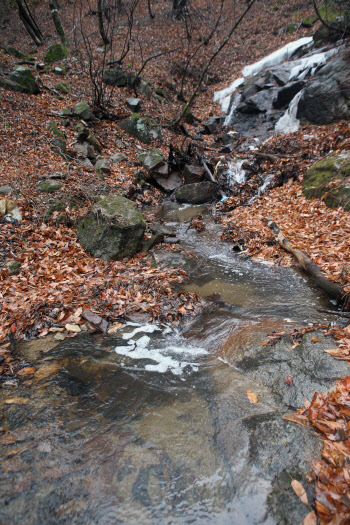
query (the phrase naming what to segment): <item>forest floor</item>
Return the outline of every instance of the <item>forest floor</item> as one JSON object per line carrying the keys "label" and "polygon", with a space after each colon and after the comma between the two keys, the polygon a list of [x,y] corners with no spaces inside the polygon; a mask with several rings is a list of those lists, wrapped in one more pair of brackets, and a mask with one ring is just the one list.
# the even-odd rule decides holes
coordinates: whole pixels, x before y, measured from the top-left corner
{"label": "forest floor", "polygon": [[[176,322],[185,317],[196,315],[202,307],[202,301],[194,294],[174,292],[173,286],[187,278],[182,269],[162,270],[150,267],[146,254],[139,254],[131,260],[105,262],[94,258],[81,248],[74,227],[77,220],[84,215],[103,185],[124,187],[127,195],[141,207],[155,205],[165,196],[151,184],[139,188],[136,177],[140,167],[137,155],[146,148],[119,128],[118,122],[131,115],[125,104],[125,98],[135,95],[131,88],[118,88],[108,93],[114,119],[96,118],[89,126],[103,146],[103,157],[122,152],[128,160],[112,165],[111,172],[102,179],[92,170],[73,162],[68,163],[50,148],[51,135],[46,128],[46,122],[52,119],[66,136],[68,145],[75,143],[75,121],[65,128],[57,115],[60,109],[73,106],[82,98],[92,102],[91,86],[86,66],[72,54],[63,61],[68,71],[64,78],[71,86],[71,92],[57,100],[47,88],[32,96],[0,89],[0,185],[10,184],[14,191],[8,196],[17,203],[23,216],[21,223],[0,225],[0,353],[3,374],[7,376],[22,370],[10,354],[11,342],[26,337],[43,337],[51,332],[60,333],[67,328],[69,337],[77,334],[69,326],[90,326],[82,314],[86,308],[109,322],[112,328],[132,314],[142,312],[148,319]],[[277,245],[263,219],[272,219],[281,227],[286,236],[320,266],[329,279],[341,284],[349,294],[350,248],[350,214],[341,208],[330,209],[320,200],[307,201],[302,195],[301,182],[306,169],[317,160],[333,152],[350,149],[350,127],[347,121],[327,126],[306,126],[295,133],[276,137],[260,148],[260,152],[275,155],[275,160],[263,160],[262,169],[284,177],[287,182],[257,199],[249,206],[240,206],[239,194],[217,205],[215,213],[224,226],[223,239],[244,245],[246,256],[284,266],[296,263]],[[300,28],[301,19],[312,14],[311,3],[293,2],[279,3],[277,11],[274,2],[257,3],[248,14],[230,44],[218,58],[192,109],[195,116],[201,120],[222,113],[219,105],[213,102],[214,92],[227,87],[239,74],[242,67],[259,59],[290,41],[312,34],[315,29]],[[333,423],[318,429],[327,438],[323,462],[313,469],[319,479],[323,480],[317,510],[324,523],[330,522],[332,516],[346,512],[350,474],[344,458],[350,458],[350,443],[347,424],[350,382],[346,379],[330,397],[316,398],[301,414],[313,424],[317,418]],[[204,135],[196,141],[168,127],[182,106],[175,95],[181,84],[181,64],[202,38],[204,22],[195,24],[197,32],[185,51],[182,43],[181,50],[149,62],[142,75],[155,88],[159,86],[171,95],[161,103],[153,97],[143,100],[143,113],[159,121],[163,128],[163,140],[151,143],[167,156],[170,144],[185,152],[190,144],[214,166],[221,157],[212,136]],[[156,43],[166,40],[176,49],[184,29],[184,22],[172,20],[169,14],[170,2],[159,1],[153,21],[149,19],[146,8],[141,12],[143,56],[151,56]],[[14,12],[10,10],[2,18],[1,46],[11,45],[26,53],[34,51]],[[64,183],[59,195],[67,204],[65,210],[46,217],[50,197],[37,190],[41,178],[53,173],[63,173]],[[48,46],[57,42],[47,14],[39,20],[46,36],[45,46],[35,50],[36,62],[42,62]],[[350,331],[339,327],[333,331],[340,344],[335,357],[350,360]],[[60,79],[52,69],[40,74],[45,85],[53,89]],[[0,50],[0,68],[5,70],[13,67],[17,60]],[[198,53],[198,64],[202,65],[215,44],[211,43]],[[21,262],[20,274],[10,276],[6,264],[15,261]],[[185,124],[186,131],[193,137],[197,137],[202,125],[197,121],[193,125]],[[199,68],[185,79],[185,88],[189,94]],[[341,427],[346,432],[343,440],[334,437]],[[287,26],[296,22],[297,32],[288,33]],[[135,58],[132,65],[137,70],[143,62]],[[163,249],[177,251],[180,247],[164,245]],[[330,504],[321,503],[323,495]],[[335,450],[334,439],[340,445]]]}

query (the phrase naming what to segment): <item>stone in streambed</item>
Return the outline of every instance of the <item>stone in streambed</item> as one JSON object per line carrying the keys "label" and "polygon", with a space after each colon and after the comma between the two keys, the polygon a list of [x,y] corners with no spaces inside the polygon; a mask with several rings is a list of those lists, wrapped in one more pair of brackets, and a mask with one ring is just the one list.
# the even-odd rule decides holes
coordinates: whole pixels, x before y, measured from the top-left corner
{"label": "stone in streambed", "polygon": [[188,184],[177,189],[175,195],[178,202],[182,203],[197,204],[201,204],[211,202],[216,199],[219,195],[218,185],[209,181],[197,183]]}
{"label": "stone in streambed", "polygon": [[144,218],[133,202],[120,196],[111,195],[101,199],[96,205],[78,224],[77,233],[83,248],[94,256],[104,260],[117,259],[121,259],[127,257],[132,257],[140,248],[143,236],[146,226]]}

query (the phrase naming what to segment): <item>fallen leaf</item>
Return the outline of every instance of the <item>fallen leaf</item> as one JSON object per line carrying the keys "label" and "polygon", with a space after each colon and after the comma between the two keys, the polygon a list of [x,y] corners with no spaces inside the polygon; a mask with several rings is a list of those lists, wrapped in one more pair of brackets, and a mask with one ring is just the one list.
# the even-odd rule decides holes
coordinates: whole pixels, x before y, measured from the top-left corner
{"label": "fallen leaf", "polygon": [[258,398],[256,394],[250,390],[248,388],[247,392],[247,396],[250,402],[256,404],[258,402]]}
{"label": "fallen leaf", "polygon": [[292,480],[291,484],[294,491],[301,501],[306,505],[308,505],[308,498],[305,490],[303,486],[300,482],[296,480]]}
{"label": "fallen leaf", "polygon": [[78,326],[80,325],[72,324],[67,323],[65,326],[65,329],[70,332],[78,333],[81,332],[81,328]]}
{"label": "fallen leaf", "polygon": [[322,342],[321,341],[321,339],[320,338],[316,336],[312,336],[310,339],[312,343]]}
{"label": "fallen leaf", "polygon": [[18,375],[30,375],[35,373],[36,369],[35,367],[26,367],[18,371]]}
{"label": "fallen leaf", "polygon": [[29,398],[15,397],[16,398],[11,398],[5,399],[5,404],[16,404],[23,405],[29,402]]}
{"label": "fallen leaf", "polygon": [[123,324],[119,322],[115,322],[117,323],[113,323],[111,327],[109,328],[107,333],[110,334],[112,334],[119,330],[121,327],[122,329]]}
{"label": "fallen leaf", "polygon": [[292,376],[289,375],[289,377],[288,375],[285,381],[285,385],[286,384],[290,386],[292,384],[293,380]]}

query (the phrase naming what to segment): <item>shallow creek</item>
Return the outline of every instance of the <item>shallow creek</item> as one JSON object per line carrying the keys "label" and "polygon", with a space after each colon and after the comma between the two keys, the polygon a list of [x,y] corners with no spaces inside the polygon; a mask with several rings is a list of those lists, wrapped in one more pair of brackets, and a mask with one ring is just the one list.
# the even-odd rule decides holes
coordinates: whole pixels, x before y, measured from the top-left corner
{"label": "shallow creek", "polygon": [[[205,296],[219,294],[221,299],[198,318],[180,329],[136,323],[126,325],[114,336],[84,334],[58,343],[50,339],[22,344],[18,352],[42,372],[31,382],[22,382],[14,394],[14,382],[8,381],[0,391],[0,413],[5,432],[2,436],[0,522],[4,524],[157,524],[212,523],[219,524],[298,523],[308,511],[289,488],[292,478],[302,479],[309,468],[309,462],[320,449],[319,439],[306,429],[282,419],[282,415],[299,405],[318,388],[326,388],[343,369],[331,367],[335,361],[307,340],[296,350],[291,350],[292,341],[280,343],[274,347],[260,347],[268,333],[330,320],[316,308],[333,306],[305,278],[292,269],[272,268],[233,253],[231,246],[218,240],[219,228],[208,216],[205,232],[199,233],[188,229],[190,219],[204,208],[169,205],[159,212],[168,226],[175,228],[182,245],[198,257],[185,260],[190,277],[184,288]],[[25,405],[3,403],[14,395],[30,399]],[[248,388],[258,396],[259,402],[253,405],[247,398]],[[294,377],[291,386],[285,383],[289,373]],[[153,258],[161,260],[161,252],[155,249]]]}

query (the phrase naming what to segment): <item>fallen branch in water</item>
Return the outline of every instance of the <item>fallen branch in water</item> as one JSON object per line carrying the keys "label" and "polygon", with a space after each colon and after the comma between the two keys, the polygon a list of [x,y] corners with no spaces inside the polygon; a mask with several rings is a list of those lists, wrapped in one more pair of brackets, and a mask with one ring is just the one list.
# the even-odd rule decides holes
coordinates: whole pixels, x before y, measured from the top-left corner
{"label": "fallen branch in water", "polygon": [[316,264],[303,252],[294,246],[285,238],[278,225],[270,219],[263,219],[263,221],[267,223],[275,238],[283,249],[287,252],[291,253],[297,260],[302,269],[315,280],[316,284],[331,297],[339,300],[343,300],[343,293],[340,285],[329,280]]}

